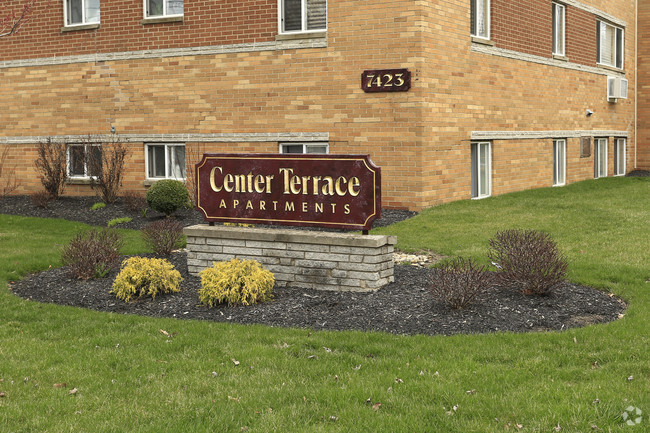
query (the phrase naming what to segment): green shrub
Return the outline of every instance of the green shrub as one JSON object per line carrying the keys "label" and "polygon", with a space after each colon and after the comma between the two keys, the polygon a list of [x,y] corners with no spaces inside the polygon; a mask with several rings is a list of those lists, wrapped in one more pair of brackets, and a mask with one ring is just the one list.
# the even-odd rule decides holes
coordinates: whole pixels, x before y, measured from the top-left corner
{"label": "green shrub", "polygon": [[127,223],[132,221],[132,218],[128,217],[120,217],[122,218],[117,218],[110,220],[107,224],[108,228],[113,227],[119,224]]}
{"label": "green shrub", "polygon": [[493,275],[489,272],[485,266],[479,266],[472,258],[466,259],[461,257],[457,257],[440,263],[432,270],[429,289],[433,296],[449,305],[453,309],[462,309],[473,300],[476,296],[492,287],[493,283]]}
{"label": "green shrub", "polygon": [[269,271],[264,269],[257,261],[234,259],[228,262],[213,263],[213,267],[204,269],[199,275],[201,279],[201,287],[198,292],[200,302],[210,307],[225,302],[229,305],[249,305],[266,301],[272,298],[272,290],[275,282],[274,275]]}
{"label": "green shrub", "polygon": [[180,274],[169,261],[162,259],[135,257],[131,257],[122,262],[121,269],[114,282],[110,293],[114,293],[118,299],[128,301],[135,297],[138,298],[148,295],[153,298],[160,293],[171,293],[180,291],[179,283],[183,280]]}
{"label": "green shrub", "polygon": [[93,204],[90,209],[92,211],[98,210],[104,208],[106,205],[107,204],[103,202],[99,202]]}
{"label": "green shrub", "polygon": [[565,280],[568,263],[549,234],[533,230],[504,230],[496,233],[495,237],[489,241],[490,246],[489,257],[498,269],[499,280],[504,284],[519,287],[525,294],[548,295],[556,287]]}
{"label": "green shrub", "polygon": [[168,216],[172,214],[180,208],[189,207],[189,194],[183,182],[177,180],[167,179],[156,181],[149,189],[146,195],[146,201],[151,208]]}
{"label": "green shrub", "polygon": [[184,244],[183,239],[183,227],[179,222],[172,218],[166,218],[149,224],[141,231],[143,239],[148,246],[150,246],[155,253],[161,255],[169,255],[174,249],[179,248]]}
{"label": "green shrub", "polygon": [[79,233],[63,248],[62,255],[62,260],[63,264],[68,266],[71,275],[76,278],[83,279],[95,278],[105,276],[109,270],[117,266],[119,255],[119,251],[122,245],[122,241],[119,235],[114,231],[106,229],[92,229],[88,231]]}

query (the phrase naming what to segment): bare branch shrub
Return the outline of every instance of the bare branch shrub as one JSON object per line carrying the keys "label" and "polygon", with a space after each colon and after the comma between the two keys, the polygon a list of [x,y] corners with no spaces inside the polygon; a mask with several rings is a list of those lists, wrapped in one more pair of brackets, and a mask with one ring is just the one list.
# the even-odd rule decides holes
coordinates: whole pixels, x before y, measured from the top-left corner
{"label": "bare branch shrub", "polygon": [[65,189],[67,177],[67,147],[65,142],[58,142],[49,137],[43,141],[39,141],[37,148],[38,157],[35,162],[35,166],[41,177],[41,182],[45,189],[54,200],[58,199],[63,193]]}
{"label": "bare branch shrub", "polygon": [[124,194],[122,198],[125,206],[130,212],[137,213],[143,213],[147,209],[148,205],[144,194],[139,193],[130,191]]}
{"label": "bare branch shrub", "polygon": [[489,241],[490,249],[488,256],[499,269],[498,273],[499,279],[502,283],[519,287],[525,294],[546,295],[551,293],[554,288],[565,280],[568,263],[549,234],[533,230],[504,230],[496,233],[495,237]]}
{"label": "bare branch shrub", "polygon": [[11,167],[8,166],[8,156],[10,148],[9,145],[6,145],[0,154],[0,201],[18,188],[18,184],[15,172],[15,165]]}
{"label": "bare branch shrub", "polygon": [[201,143],[187,143],[185,147],[186,159],[186,179],[185,184],[189,194],[192,203],[195,207],[197,203],[197,193],[196,186],[197,184],[195,166],[201,159],[205,151],[205,146]]}
{"label": "bare branch shrub", "polygon": [[33,205],[37,207],[44,208],[44,209],[48,208],[49,204],[52,199],[51,195],[46,191],[39,191],[30,195],[30,199]]}
{"label": "bare branch shrub", "polygon": [[456,258],[445,261],[432,270],[429,289],[433,296],[449,305],[453,309],[462,309],[472,301],[476,296],[492,287],[493,283],[493,274],[489,272],[485,266],[480,266],[471,258],[466,259],[461,257]]}
{"label": "bare branch shrub", "polygon": [[156,254],[163,255],[170,255],[173,250],[179,248],[183,238],[183,227],[179,222],[172,218],[164,218],[166,219],[156,221],[149,224],[142,230],[142,235],[145,243],[151,247]]}
{"label": "bare branch shrub", "polygon": [[[90,171],[93,175],[91,178],[91,185],[92,189],[97,191],[104,202],[109,204],[113,203],[117,200],[119,191],[122,185],[122,180],[124,173],[124,168],[125,160],[129,152],[127,147],[121,138],[117,135],[113,134],[110,139],[101,143],[101,152],[95,152],[87,151],[85,154]],[[99,141],[89,136],[86,143],[88,148]]]}
{"label": "bare branch shrub", "polygon": [[119,251],[123,243],[118,233],[113,230],[107,229],[92,229],[85,232],[80,232],[63,248],[62,255],[62,260],[63,264],[68,266],[71,276],[81,279],[85,279],[103,277],[111,269],[119,266]]}

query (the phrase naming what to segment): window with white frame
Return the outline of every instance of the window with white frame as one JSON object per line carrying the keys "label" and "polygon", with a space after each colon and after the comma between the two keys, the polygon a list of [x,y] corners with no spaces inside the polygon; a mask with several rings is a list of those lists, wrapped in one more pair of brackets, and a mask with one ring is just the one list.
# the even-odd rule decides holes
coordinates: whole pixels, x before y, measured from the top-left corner
{"label": "window with white frame", "polygon": [[322,31],[327,30],[327,0],[278,0],[280,9],[279,20],[280,33],[292,33]]}
{"label": "window with white frame", "polygon": [[72,26],[99,23],[100,21],[100,0],[64,0],[64,18],[65,26]]}
{"label": "window with white frame", "polygon": [[146,144],[146,171],[148,179],[175,179],[182,180],[186,178],[185,144]]}
{"label": "window with white frame", "polygon": [[553,47],[552,54],[560,56],[565,56],[565,6],[558,3],[553,3],[552,5]]}
{"label": "window with white frame", "polygon": [[620,28],[603,21],[597,21],[597,62],[600,64],[617,68],[622,69],[624,65],[624,30]]}
{"label": "window with white frame", "polygon": [[565,184],[566,170],[566,139],[558,139],[553,141],[553,186],[560,186]]}
{"label": "window with white frame", "polygon": [[596,138],[594,141],[594,177],[596,178],[607,177],[608,142],[608,138]]}
{"label": "window with white frame", "polygon": [[325,154],[329,153],[329,147],[328,143],[318,142],[320,143],[284,143],[280,144],[280,153],[285,154]]}
{"label": "window with white frame", "polygon": [[89,179],[98,176],[101,172],[101,165],[102,161],[101,150],[101,146],[92,144],[71,144],[67,146],[67,174],[69,178],[80,178]]}
{"label": "window with white frame", "polygon": [[491,142],[476,142],[471,144],[471,188],[472,198],[483,198],[491,195]]}
{"label": "window with white frame", "polygon": [[170,16],[180,16],[184,14],[184,0],[144,0],[145,16],[147,18],[158,18]]}
{"label": "window with white frame", "polygon": [[477,37],[486,39],[490,39],[490,0],[470,0],[471,7],[470,11],[471,27],[471,35]]}
{"label": "window with white frame", "polygon": [[614,175],[619,176],[625,175],[626,171],[626,138],[617,138],[614,142]]}

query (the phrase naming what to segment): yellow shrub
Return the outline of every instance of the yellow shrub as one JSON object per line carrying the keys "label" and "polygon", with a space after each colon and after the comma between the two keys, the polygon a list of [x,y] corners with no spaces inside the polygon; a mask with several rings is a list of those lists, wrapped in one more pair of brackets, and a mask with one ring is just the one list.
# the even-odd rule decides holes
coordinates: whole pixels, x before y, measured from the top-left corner
{"label": "yellow shrub", "polygon": [[153,299],[159,293],[167,293],[180,291],[179,283],[183,280],[180,274],[173,266],[170,262],[164,259],[160,259],[137,257],[133,257],[123,261],[121,269],[114,282],[113,287],[110,293],[114,293],[117,298],[128,301],[135,297],[141,297],[149,294]]}
{"label": "yellow shrub", "polygon": [[200,302],[210,307],[225,302],[229,305],[249,305],[268,300],[272,298],[272,290],[275,282],[274,275],[269,271],[264,269],[257,261],[234,259],[228,262],[213,263],[213,267],[204,269],[199,275],[201,279],[201,288],[198,292]]}

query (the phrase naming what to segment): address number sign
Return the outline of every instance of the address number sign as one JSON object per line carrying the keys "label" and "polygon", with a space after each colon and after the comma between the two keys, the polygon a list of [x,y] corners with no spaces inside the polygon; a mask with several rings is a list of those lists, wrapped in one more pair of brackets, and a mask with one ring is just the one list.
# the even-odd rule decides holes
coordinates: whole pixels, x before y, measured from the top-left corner
{"label": "address number sign", "polygon": [[389,69],[387,70],[367,70],[362,73],[361,80],[361,85],[364,92],[389,92],[408,91],[411,86],[411,72],[407,69]]}

